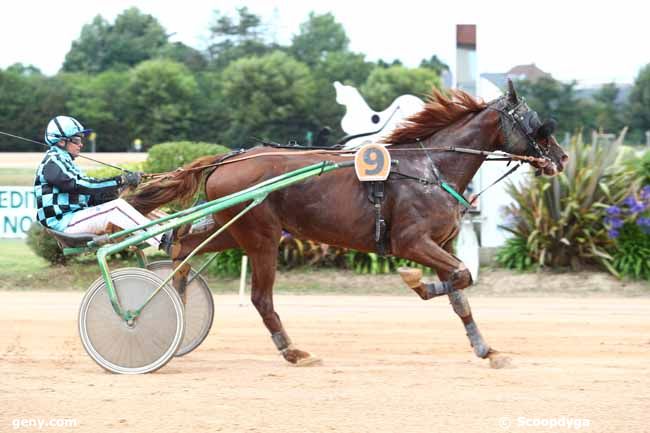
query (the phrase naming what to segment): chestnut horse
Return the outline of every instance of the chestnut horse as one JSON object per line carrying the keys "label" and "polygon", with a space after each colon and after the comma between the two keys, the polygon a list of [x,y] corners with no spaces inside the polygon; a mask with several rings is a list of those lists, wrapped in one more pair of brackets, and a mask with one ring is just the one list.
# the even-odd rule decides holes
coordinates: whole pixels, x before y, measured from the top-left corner
{"label": "chestnut horse", "polygon": [[[546,175],[554,175],[561,171],[568,158],[553,136],[554,121],[541,123],[537,116],[516,93],[511,82],[506,95],[489,103],[478,101],[461,91],[450,91],[450,97],[435,91],[422,111],[412,116],[386,139],[390,153],[399,163],[385,183],[385,199],[380,207],[388,228],[387,246],[392,255],[412,260],[435,270],[441,281],[433,283],[422,282],[416,270],[400,270],[403,280],[424,300],[447,294],[454,310],[461,319],[475,354],[483,359],[496,354],[484,340],[473,318],[464,289],[472,284],[472,275],[452,251],[452,242],[459,232],[462,207],[454,197],[440,187],[440,179],[462,193],[486,157],[479,154],[435,151],[452,146],[487,151],[501,150],[515,155],[530,155],[538,158],[533,165]],[[368,185],[357,180],[353,169],[343,168],[272,193],[265,200],[205,246],[201,253],[242,247],[252,263],[252,300],[279,351],[288,363],[303,365],[318,361],[310,353],[299,349],[292,343],[274,308],[272,292],[275,279],[278,245],[283,230],[302,238],[367,252],[377,250],[375,239],[375,208],[368,198]],[[259,147],[246,152],[246,156],[265,153],[259,157],[220,166],[208,174],[205,183],[207,198],[213,200],[292,170],[325,160],[344,161],[346,157],[329,153],[287,155],[287,150]],[[150,182],[128,200],[144,214],[170,200],[192,196],[199,187],[203,166],[219,161],[221,155],[198,159],[164,180]],[[177,264],[209,235],[243,209],[245,203],[214,214],[215,225],[205,232],[189,233],[187,229],[179,231],[171,252],[172,258]],[[188,270],[186,266],[173,281],[182,294]]]}

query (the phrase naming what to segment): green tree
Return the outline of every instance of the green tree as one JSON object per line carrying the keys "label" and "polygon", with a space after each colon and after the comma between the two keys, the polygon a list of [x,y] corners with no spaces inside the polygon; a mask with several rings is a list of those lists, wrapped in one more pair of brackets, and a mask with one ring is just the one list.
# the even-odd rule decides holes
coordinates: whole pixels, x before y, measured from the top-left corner
{"label": "green tree", "polygon": [[62,68],[63,72],[80,72],[80,71],[97,73],[105,69],[110,48],[106,46],[107,44],[111,26],[101,15],[97,15],[90,23],[83,26],[79,38],[72,42],[71,48],[65,57]]}
{"label": "green tree", "polygon": [[96,16],[90,24],[84,25],[79,38],[73,42],[70,50],[65,57],[62,70],[66,72],[85,72],[96,73],[112,68],[126,68],[131,67],[143,61],[156,57],[162,48],[168,43],[165,30],[154,16],[140,12],[136,7],[131,7],[118,15],[113,26],[100,16]]}
{"label": "green tree", "polygon": [[346,51],[348,48],[349,40],[345,31],[342,25],[336,21],[335,17],[330,13],[318,15],[311,11],[306,22],[302,23],[298,34],[293,37],[290,49],[295,58],[313,67],[323,60],[328,53]]}
{"label": "green tree", "polygon": [[403,63],[398,59],[394,59],[393,61],[389,63],[383,59],[379,59],[377,62],[377,66],[381,68],[389,68],[395,66],[403,66]]}
{"label": "green tree", "polygon": [[370,74],[375,67],[373,63],[365,60],[365,55],[360,53],[355,53],[347,51],[328,52],[318,64],[316,68],[313,68],[313,72],[316,77],[328,80],[331,88],[333,88],[332,82],[337,81],[344,82],[349,85],[360,86],[367,80]]}
{"label": "green tree", "polygon": [[143,62],[129,72],[129,79],[125,89],[127,97],[127,126],[133,138],[141,138],[146,146],[165,141],[175,141],[187,139],[191,139],[192,135],[193,114],[197,101],[199,89],[196,80],[187,67],[181,64],[165,59],[157,59]]}
{"label": "green tree", "polygon": [[273,49],[270,45],[266,44],[264,38],[265,31],[262,25],[260,17],[249,11],[247,7],[239,7],[237,11],[237,20],[218,11],[214,12],[215,17],[213,23],[210,27],[210,43],[207,50],[207,55],[213,68],[222,69],[235,60],[248,56],[263,55]]}
{"label": "green tree", "polygon": [[227,113],[229,123],[227,143],[236,146],[243,146],[249,144],[251,135],[263,137],[279,141],[302,138],[313,122],[310,116],[314,92],[313,79],[307,66],[281,51],[276,51],[265,56],[240,59],[230,64],[223,73],[223,95],[229,106]]}
{"label": "green tree", "polygon": [[574,133],[582,129],[596,128],[593,102],[578,99],[575,88],[577,84],[575,81],[564,83],[551,78],[542,78],[534,82],[525,80],[516,82],[516,86],[518,94],[525,97],[529,106],[537,112],[542,119],[553,118],[557,120],[558,124],[556,135],[567,133]]}
{"label": "green tree", "polygon": [[197,101],[195,120],[193,123],[192,140],[203,141],[215,143],[228,143],[229,138],[228,133],[228,113],[231,108],[231,102],[226,100],[223,95],[223,84],[220,71],[208,70],[196,75],[197,84],[199,88],[199,93]]}
{"label": "green tree", "polygon": [[332,131],[332,137],[337,138],[343,136],[343,132],[340,128],[340,121],[346,108],[336,102],[336,93],[333,85],[334,81],[339,81],[345,84],[360,87],[367,79],[375,65],[365,60],[365,55],[346,51],[336,51],[327,53],[312,70],[315,83],[315,95],[312,109],[315,122],[312,132],[315,136],[323,126],[328,126]]}
{"label": "green tree", "polygon": [[377,68],[372,71],[365,84],[360,89],[369,105],[375,110],[380,111],[386,108],[398,97],[405,94],[412,94],[423,98],[430,94],[432,87],[440,88],[441,84],[440,78],[438,74],[430,69],[420,68],[409,69],[402,66],[392,66],[387,68]]}
{"label": "green tree", "polygon": [[650,63],[641,69],[633,85],[629,98],[628,104],[627,117],[629,124],[635,131],[635,135],[640,141],[645,139],[644,135],[646,131],[650,130]]}
{"label": "green tree", "polygon": [[128,150],[133,136],[126,127],[128,102],[130,96],[126,91],[125,83],[129,80],[129,72],[110,70],[99,74],[69,73],[59,74],[59,79],[65,83],[66,92],[65,113],[79,119],[85,126],[93,129],[96,134],[96,150],[116,152]]}
{"label": "green tree", "polygon": [[38,68],[33,65],[25,65],[21,63],[16,63],[6,68],[6,72],[17,74],[23,76],[41,76],[43,75],[39,68]]}
{"label": "green tree", "polygon": [[594,109],[595,113],[595,123],[598,128],[611,133],[617,133],[624,127],[621,117],[621,109],[620,105],[617,101],[619,90],[615,83],[609,83],[602,86],[600,90],[594,95],[594,99],[595,105]]}
{"label": "green tree", "polygon": [[430,69],[436,72],[440,77],[445,70],[449,71],[449,66],[439,59],[437,55],[433,54],[429,59],[423,59],[420,64],[420,67]]}
{"label": "green tree", "polygon": [[[13,65],[5,70],[0,70],[0,123],[5,131],[37,141],[42,142],[46,124],[51,117],[64,112],[65,88],[56,77],[47,77],[37,72],[35,67],[20,65]],[[41,151],[45,148],[40,145],[0,135],[0,151]]]}
{"label": "green tree", "polygon": [[186,45],[181,42],[175,42],[167,44],[161,48],[158,54],[158,57],[168,59],[183,64],[188,67],[191,71],[196,72],[206,69],[208,63],[207,60],[202,53],[198,50]]}

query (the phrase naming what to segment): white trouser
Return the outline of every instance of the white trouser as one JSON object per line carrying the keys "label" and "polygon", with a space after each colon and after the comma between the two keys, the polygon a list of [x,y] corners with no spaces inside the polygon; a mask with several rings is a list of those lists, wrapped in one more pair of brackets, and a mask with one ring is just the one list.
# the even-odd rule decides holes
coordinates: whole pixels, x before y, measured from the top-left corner
{"label": "white trouser", "polygon": [[[113,224],[121,229],[131,229],[151,221],[140,213],[123,199],[117,199],[97,206],[88,208],[75,212],[70,222],[64,232],[73,234],[80,233],[87,233],[102,234],[106,232],[109,223]],[[147,239],[146,242],[157,248],[160,242],[159,237]]]}

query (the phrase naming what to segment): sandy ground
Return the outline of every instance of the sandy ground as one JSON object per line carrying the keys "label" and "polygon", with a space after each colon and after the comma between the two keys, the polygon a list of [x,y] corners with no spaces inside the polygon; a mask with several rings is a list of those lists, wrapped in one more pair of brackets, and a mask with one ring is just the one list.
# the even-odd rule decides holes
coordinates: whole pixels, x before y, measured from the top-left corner
{"label": "sandy ground", "polygon": [[[215,296],[216,315],[211,334],[203,345],[186,357],[175,359],[153,375],[123,376],[104,372],[85,354],[76,332],[76,316],[81,292],[0,292],[0,431],[38,431],[37,427],[14,429],[19,423],[67,419],[75,420],[77,427],[44,427],[39,431],[234,432],[421,432],[583,431],[629,433],[650,431],[650,298],[635,298],[475,297],[469,299],[482,332],[495,348],[510,352],[513,367],[497,370],[472,355],[461,324],[444,298],[425,302],[413,297],[367,296],[276,296],[277,308],[296,344],[324,358],[321,367],[294,368],[284,363],[277,354],[253,306],[240,307],[236,296]],[[548,427],[553,422],[565,425]]]}

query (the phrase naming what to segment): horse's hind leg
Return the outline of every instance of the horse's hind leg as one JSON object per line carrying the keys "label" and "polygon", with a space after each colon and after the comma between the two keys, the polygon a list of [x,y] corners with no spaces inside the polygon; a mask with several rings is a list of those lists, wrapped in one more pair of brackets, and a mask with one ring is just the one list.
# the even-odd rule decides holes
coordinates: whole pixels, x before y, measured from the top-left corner
{"label": "horse's hind leg", "polygon": [[459,259],[450,252],[451,242],[446,243],[446,248],[442,248],[430,239],[423,239],[419,245],[412,245],[400,255],[437,270],[440,282],[432,283],[425,283],[421,281],[422,272],[417,269],[400,269],[400,274],[409,287],[415,291],[422,299],[426,300],[436,296],[447,295],[455,312],[462,320],[472,347],[476,355],[481,358],[487,358],[491,352],[490,346],[486,343],[473,318],[469,304],[463,289],[472,284],[472,278],[470,272]]}
{"label": "horse's hind leg", "polygon": [[[242,247],[250,259],[252,271],[251,292],[251,300],[269,331],[273,342],[286,361],[292,364],[300,366],[315,364],[321,361],[307,352],[297,349],[292,343],[279,317],[274,308],[272,291],[275,280],[277,262],[278,248],[281,232],[281,228],[273,223],[273,216],[266,212],[266,205],[261,205],[230,228],[231,235]],[[253,226],[256,230],[250,230]]]}
{"label": "horse's hind leg", "polygon": [[272,341],[285,360],[292,364],[299,366],[313,365],[320,362],[320,359],[307,352],[297,349],[292,343],[282,324],[279,316],[274,310],[272,290],[275,278],[277,259],[277,241],[262,247],[258,245],[254,252],[248,251],[252,267],[252,278],[251,301],[259,313],[265,325],[271,334]]}

